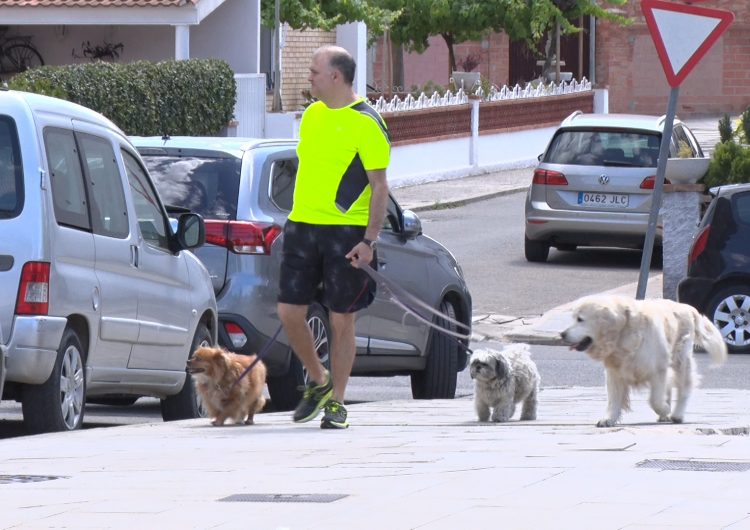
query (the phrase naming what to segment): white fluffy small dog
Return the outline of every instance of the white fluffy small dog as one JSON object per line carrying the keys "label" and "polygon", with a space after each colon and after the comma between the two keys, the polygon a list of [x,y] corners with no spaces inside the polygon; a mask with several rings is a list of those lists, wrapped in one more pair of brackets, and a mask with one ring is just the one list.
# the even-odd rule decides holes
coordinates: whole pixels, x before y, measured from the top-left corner
{"label": "white fluffy small dog", "polygon": [[471,355],[470,370],[471,377],[475,382],[475,408],[479,421],[506,422],[513,417],[516,403],[524,402],[520,420],[535,420],[537,412],[537,399],[539,390],[540,378],[536,365],[530,357],[528,344],[511,344],[501,351],[493,350],[477,350]]}

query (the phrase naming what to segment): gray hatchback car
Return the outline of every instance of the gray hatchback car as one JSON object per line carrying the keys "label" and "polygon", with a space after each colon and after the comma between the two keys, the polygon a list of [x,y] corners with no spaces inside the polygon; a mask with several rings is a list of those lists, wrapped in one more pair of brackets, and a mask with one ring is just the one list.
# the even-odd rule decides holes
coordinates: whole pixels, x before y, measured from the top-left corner
{"label": "gray hatchback car", "polygon": [[[166,204],[199,213],[205,218],[207,244],[195,252],[210,271],[219,310],[219,342],[230,349],[242,353],[256,352],[266,345],[280,325],[276,312],[283,225],[291,209],[297,168],[296,141],[203,137],[142,138],[134,137],[132,141],[142,155]],[[434,331],[398,307],[380,288],[376,298],[369,308],[357,314],[357,355],[353,369],[353,375],[410,375],[414,398],[452,398],[455,394],[457,374],[467,366],[466,343]],[[412,211],[403,211],[392,197],[388,204],[387,218],[378,241],[378,265],[381,272],[424,301],[468,326],[471,322],[471,297],[457,260],[445,247],[422,233],[420,220]],[[269,395],[276,409],[289,410],[297,404],[305,377],[303,368],[288,346],[283,332],[267,353]],[[330,331],[327,310],[317,302],[311,306],[308,318],[320,358],[328,364]]]}
{"label": "gray hatchback car", "polygon": [[[525,212],[525,258],[531,262],[546,262],[551,246],[561,250],[573,250],[578,246],[598,246],[643,249],[655,180],[659,150],[665,117],[625,114],[585,114],[578,111],[566,118],[555,132],[536,169],[526,197]],[[703,152],[691,131],[678,119],[674,119],[670,146],[669,157],[704,158]],[[662,230],[658,222],[655,244],[661,246]]]}

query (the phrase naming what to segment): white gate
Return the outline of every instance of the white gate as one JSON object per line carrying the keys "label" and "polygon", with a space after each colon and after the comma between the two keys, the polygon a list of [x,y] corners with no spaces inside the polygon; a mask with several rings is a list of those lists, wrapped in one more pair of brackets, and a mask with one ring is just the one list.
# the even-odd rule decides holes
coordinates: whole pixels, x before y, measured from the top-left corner
{"label": "white gate", "polygon": [[250,74],[235,74],[235,79],[237,86],[237,97],[234,111],[235,119],[238,123],[235,136],[242,137],[264,138],[265,133],[266,82],[264,73],[252,73]]}

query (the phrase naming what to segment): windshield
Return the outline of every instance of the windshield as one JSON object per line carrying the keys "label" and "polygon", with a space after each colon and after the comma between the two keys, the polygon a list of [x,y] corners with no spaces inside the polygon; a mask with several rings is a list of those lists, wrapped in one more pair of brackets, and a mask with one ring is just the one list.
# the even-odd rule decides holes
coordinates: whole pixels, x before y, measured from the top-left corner
{"label": "windshield", "polygon": [[545,157],[544,162],[558,164],[651,167],[656,167],[659,151],[660,135],[646,133],[627,131],[593,130],[563,130],[556,135]]}
{"label": "windshield", "polygon": [[165,205],[184,207],[209,219],[235,220],[241,168],[241,160],[234,158],[183,157],[146,155],[143,158]]}
{"label": "windshield", "polygon": [[15,123],[10,117],[0,115],[0,218],[6,218],[13,217],[19,214],[23,203],[23,171],[20,156],[20,151]]}

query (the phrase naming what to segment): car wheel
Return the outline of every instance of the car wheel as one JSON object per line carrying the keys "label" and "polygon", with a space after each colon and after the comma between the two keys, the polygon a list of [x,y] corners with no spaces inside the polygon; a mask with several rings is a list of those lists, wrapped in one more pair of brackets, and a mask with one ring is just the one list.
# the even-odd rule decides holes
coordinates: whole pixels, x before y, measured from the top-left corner
{"label": "car wheel", "polygon": [[[454,399],[457,381],[459,346],[458,340],[451,336],[432,329],[428,343],[426,366],[423,371],[411,373],[411,383],[413,399]],[[440,311],[454,320],[456,313],[453,304],[444,299],[440,305]],[[449,330],[456,331],[456,326],[437,317],[436,324]]]}
{"label": "car wheel", "polygon": [[40,385],[24,385],[22,400],[23,423],[28,432],[37,433],[74,430],[80,428],[83,422],[86,386],[85,375],[85,353],[80,338],[72,328],[67,328],[63,334],[53,370],[46,382]]}
{"label": "car wheel", "polygon": [[[176,394],[165,398],[161,400],[161,413],[164,421],[172,421],[186,419],[196,418],[204,416],[203,409],[194,387],[192,376],[187,371],[182,389]],[[192,356],[193,352],[200,347],[212,345],[212,337],[207,327],[203,323],[199,323],[194,336],[189,353],[188,358]]]}
{"label": "car wheel", "polygon": [[[301,388],[305,386],[308,380],[308,375],[301,362],[294,353],[290,352],[291,358],[287,372],[282,375],[268,378],[268,389],[271,400],[276,410],[293,410],[299,402],[302,396]],[[331,333],[328,315],[323,307],[318,304],[312,304],[308,310],[307,321],[312,332],[314,344],[319,359],[326,369],[330,371],[330,343]]]}
{"label": "car wheel", "polygon": [[524,250],[527,261],[532,262],[545,262],[548,258],[550,246],[546,243],[537,241],[533,241],[525,237],[525,241]]}
{"label": "car wheel", "polygon": [[708,317],[720,331],[730,353],[750,353],[750,288],[738,285],[732,285],[717,292],[708,303],[706,313]]}

